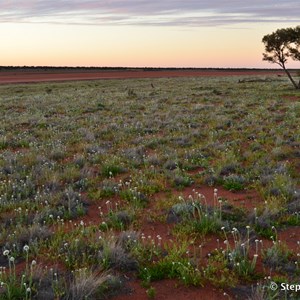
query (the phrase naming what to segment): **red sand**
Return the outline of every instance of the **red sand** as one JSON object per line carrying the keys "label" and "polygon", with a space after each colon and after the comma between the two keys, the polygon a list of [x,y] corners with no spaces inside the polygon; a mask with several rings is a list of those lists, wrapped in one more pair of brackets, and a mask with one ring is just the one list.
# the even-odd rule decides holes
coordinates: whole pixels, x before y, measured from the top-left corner
{"label": "red sand", "polygon": [[86,80],[107,79],[145,78],[156,78],[179,77],[183,77],[224,76],[266,75],[274,75],[279,73],[278,70],[225,70],[150,70],[140,70],[118,70],[84,71],[80,70],[44,71],[4,71],[0,72],[0,84],[19,83],[45,82],[54,81]]}

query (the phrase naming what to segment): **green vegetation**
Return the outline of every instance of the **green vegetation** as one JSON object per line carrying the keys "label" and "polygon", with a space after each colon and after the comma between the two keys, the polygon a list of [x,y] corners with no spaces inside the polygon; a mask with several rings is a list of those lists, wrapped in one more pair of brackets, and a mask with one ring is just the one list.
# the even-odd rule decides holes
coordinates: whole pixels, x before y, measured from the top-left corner
{"label": "green vegetation", "polygon": [[279,65],[285,72],[295,88],[296,89],[300,89],[300,81],[297,83],[286,68],[286,64],[290,56],[294,60],[300,61],[300,26],[293,28],[279,29],[272,33],[263,37],[263,41],[265,48],[265,52],[262,59],[271,63],[275,63]]}
{"label": "green vegetation", "polygon": [[0,86],[0,235],[0,299],[107,299],[126,286],[125,274],[140,281],[148,298],[160,296],[154,285],[156,280],[173,279],[180,285],[200,287],[208,283],[233,295],[237,286],[253,287],[252,295],[281,299],[282,295],[268,290],[269,281],[293,283],[299,278],[299,266],[300,240],[292,250],[279,239],[282,230],[300,226],[299,132],[300,98],[296,90],[291,90],[286,79],[262,76],[249,79],[242,77],[175,78],[127,80],[113,80]]}

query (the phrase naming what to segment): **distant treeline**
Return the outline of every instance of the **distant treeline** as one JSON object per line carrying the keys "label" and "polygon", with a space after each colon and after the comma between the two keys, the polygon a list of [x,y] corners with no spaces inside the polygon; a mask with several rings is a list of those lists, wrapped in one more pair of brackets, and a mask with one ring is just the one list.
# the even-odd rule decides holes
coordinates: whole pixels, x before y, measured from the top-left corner
{"label": "distant treeline", "polygon": [[76,67],[70,67],[64,66],[60,67],[50,66],[0,66],[0,71],[10,70],[21,71],[57,71],[65,70],[76,71],[78,70],[83,71],[100,71],[107,70],[111,71],[115,70],[118,71],[122,70],[127,71],[135,70],[140,71],[168,71],[185,70],[189,70],[202,71],[200,70],[209,71],[243,71],[247,70],[258,71],[276,71],[282,69],[272,69],[250,68],[198,68],[188,67],[184,68],[170,67],[84,67],[80,66]]}

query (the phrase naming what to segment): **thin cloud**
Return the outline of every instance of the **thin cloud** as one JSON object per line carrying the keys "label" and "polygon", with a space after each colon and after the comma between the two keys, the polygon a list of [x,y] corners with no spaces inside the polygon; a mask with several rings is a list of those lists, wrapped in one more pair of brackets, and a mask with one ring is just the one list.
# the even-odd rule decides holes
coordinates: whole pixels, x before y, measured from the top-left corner
{"label": "thin cloud", "polygon": [[142,0],[104,0],[100,1],[90,0],[65,0],[61,1],[45,0],[30,0],[22,1],[10,0],[0,1],[0,22],[45,23],[73,24],[96,25],[134,25],[169,26],[217,26],[250,23],[261,22],[272,22],[277,23],[281,21],[294,23],[300,21],[300,0],[287,0],[283,1],[275,0],[252,0],[251,2],[242,0],[214,0],[206,1],[188,0],[182,1],[174,0],[154,1]]}

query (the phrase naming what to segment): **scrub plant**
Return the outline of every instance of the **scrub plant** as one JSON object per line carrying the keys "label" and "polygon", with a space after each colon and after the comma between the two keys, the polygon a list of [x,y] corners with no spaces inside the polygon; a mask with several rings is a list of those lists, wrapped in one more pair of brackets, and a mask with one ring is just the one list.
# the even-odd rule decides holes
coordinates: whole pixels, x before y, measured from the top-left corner
{"label": "scrub plant", "polygon": [[188,251],[188,243],[186,242],[179,246],[174,242],[168,246],[166,244],[166,249],[167,255],[163,257],[158,257],[158,261],[154,264],[144,264],[140,269],[139,277],[143,280],[144,284],[151,283],[149,282],[167,278],[178,279],[184,284],[188,286],[192,285],[195,286],[200,286],[204,283],[203,276],[197,265],[193,265],[190,260],[186,255]]}
{"label": "scrub plant", "polygon": [[0,292],[0,299],[14,299],[19,298],[26,299],[31,299],[33,295],[37,289],[36,282],[34,281],[35,271],[37,263],[36,260],[29,261],[29,252],[30,248],[27,244],[23,248],[25,255],[25,269],[22,274],[16,274],[16,259],[12,254],[11,256],[11,251],[7,249],[3,251],[3,256],[7,257],[8,263],[8,269],[1,267],[0,274],[1,289]]}
{"label": "scrub plant", "polygon": [[201,194],[195,191],[193,196],[191,194],[187,200],[182,197],[179,198],[180,202],[177,204],[173,205],[169,213],[170,214],[177,217],[179,224],[175,226],[174,231],[178,233],[188,234],[193,233],[204,235],[211,233],[217,233],[220,227],[224,225],[222,218],[222,210],[223,200],[218,198],[217,189],[214,189],[214,206],[208,206],[206,198]]}
{"label": "scrub plant", "polygon": [[297,266],[297,264],[295,264],[295,259],[292,259],[293,257],[292,253],[288,248],[285,243],[279,240],[274,240],[273,243],[272,247],[269,248],[263,251],[263,262],[269,267],[275,270],[280,270],[285,271],[289,270],[292,271],[296,270]]}

